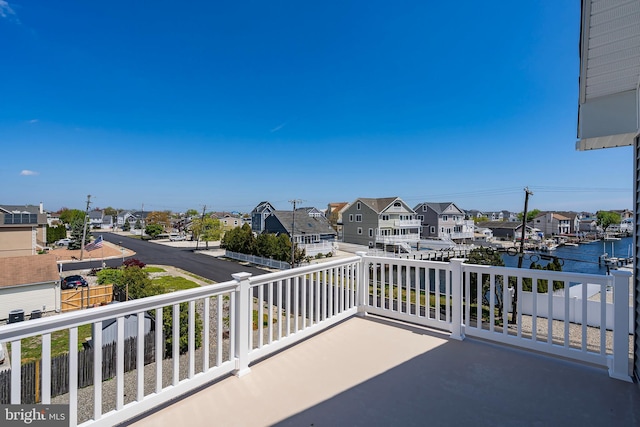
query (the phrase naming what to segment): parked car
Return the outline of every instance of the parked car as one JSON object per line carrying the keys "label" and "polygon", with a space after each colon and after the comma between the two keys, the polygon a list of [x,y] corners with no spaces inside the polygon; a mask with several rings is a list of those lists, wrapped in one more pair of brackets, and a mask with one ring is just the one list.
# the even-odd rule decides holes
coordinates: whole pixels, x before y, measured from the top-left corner
{"label": "parked car", "polygon": [[74,239],[68,238],[64,238],[55,242],[55,245],[58,246],[68,246],[72,241],[73,243]]}
{"label": "parked car", "polygon": [[175,234],[171,234],[169,237],[169,240],[172,241],[182,241],[186,240],[186,236],[182,235]]}
{"label": "parked car", "polygon": [[75,289],[80,286],[84,287],[88,287],[88,282],[80,275],[72,275],[66,277],[62,279],[61,285],[61,289],[65,290],[66,289]]}

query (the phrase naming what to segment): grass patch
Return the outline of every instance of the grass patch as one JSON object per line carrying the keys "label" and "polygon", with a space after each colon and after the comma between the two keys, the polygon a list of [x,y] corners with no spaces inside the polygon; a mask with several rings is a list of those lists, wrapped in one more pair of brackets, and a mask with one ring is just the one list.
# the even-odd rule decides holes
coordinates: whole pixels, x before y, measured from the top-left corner
{"label": "grass patch", "polygon": [[142,270],[148,273],[158,273],[165,272],[167,271],[159,267],[146,267],[142,269]]}
{"label": "grass patch", "polygon": [[180,270],[181,273],[185,274],[194,278],[205,283],[209,284],[213,284],[217,283],[211,280],[183,270]]}
{"label": "grass patch", "polygon": [[[21,359],[22,363],[28,362],[41,359],[42,355],[42,346],[41,335],[27,338],[21,340]],[[69,352],[69,330],[64,330],[56,331],[51,334],[51,356],[52,358]],[[90,324],[78,326],[78,350],[82,350],[83,347],[82,343],[88,338],[92,338],[92,329]],[[7,351],[11,352],[11,345],[7,342]]]}
{"label": "grass patch", "polygon": [[152,279],[153,284],[158,285],[162,287],[163,293],[169,292],[189,289],[199,287],[198,284],[185,278],[177,276],[163,276]]}

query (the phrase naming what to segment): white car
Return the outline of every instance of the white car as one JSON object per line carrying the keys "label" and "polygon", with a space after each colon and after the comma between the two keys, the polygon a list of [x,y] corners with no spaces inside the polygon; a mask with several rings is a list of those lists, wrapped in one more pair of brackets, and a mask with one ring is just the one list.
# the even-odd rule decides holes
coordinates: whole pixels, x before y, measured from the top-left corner
{"label": "white car", "polygon": [[64,238],[55,242],[56,246],[68,246],[72,241],[73,243],[74,239],[68,238]]}
{"label": "white car", "polygon": [[171,234],[169,237],[169,240],[172,241],[182,241],[186,240],[186,236],[182,235],[175,234]]}

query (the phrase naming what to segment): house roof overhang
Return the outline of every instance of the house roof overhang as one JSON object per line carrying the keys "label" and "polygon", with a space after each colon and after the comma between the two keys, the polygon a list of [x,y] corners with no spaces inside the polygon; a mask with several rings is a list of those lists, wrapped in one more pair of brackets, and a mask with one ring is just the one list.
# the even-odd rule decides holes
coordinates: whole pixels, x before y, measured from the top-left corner
{"label": "house roof overhang", "polygon": [[633,145],[635,139],[640,133],[640,0],[582,0],[581,14],[578,124],[576,150],[586,150]]}

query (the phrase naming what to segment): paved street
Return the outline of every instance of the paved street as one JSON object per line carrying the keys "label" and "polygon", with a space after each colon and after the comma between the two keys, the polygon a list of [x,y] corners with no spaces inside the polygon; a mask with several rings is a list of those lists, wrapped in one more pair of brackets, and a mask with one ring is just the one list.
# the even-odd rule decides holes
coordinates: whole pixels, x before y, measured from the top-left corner
{"label": "paved street", "polygon": [[[255,267],[242,265],[235,262],[201,254],[196,252],[189,248],[178,248],[154,243],[112,233],[93,232],[95,237],[102,235],[105,241],[121,246],[136,252],[134,257],[147,264],[171,265],[216,282],[224,282],[232,279],[232,273],[247,272],[258,275],[268,272]],[[86,269],[100,266],[100,262],[95,260],[91,262],[76,262],[63,265],[63,271]],[[115,267],[122,265],[122,258],[105,260],[106,266]]]}

